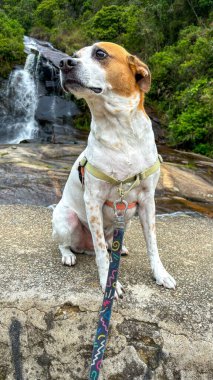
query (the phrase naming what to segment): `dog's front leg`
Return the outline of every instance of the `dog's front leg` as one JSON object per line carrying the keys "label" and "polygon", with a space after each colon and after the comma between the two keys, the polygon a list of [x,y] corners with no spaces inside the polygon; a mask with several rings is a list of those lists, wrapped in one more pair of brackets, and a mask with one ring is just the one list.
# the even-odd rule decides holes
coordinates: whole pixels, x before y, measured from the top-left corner
{"label": "dog's front leg", "polygon": [[[96,256],[96,261],[98,269],[101,287],[103,292],[105,291],[109,266],[109,254],[107,250],[107,245],[105,240],[103,224],[103,218],[102,209],[104,202],[104,200],[94,196],[97,191],[91,192],[91,186],[90,189],[85,191],[84,196],[87,218],[89,226],[92,236],[94,248]],[[115,298],[122,297],[123,292],[123,288],[119,282],[117,281]]]}
{"label": "dog's front leg", "polygon": [[162,263],[159,256],[157,245],[156,235],[155,220],[155,207],[154,194],[149,194],[143,202],[139,203],[138,213],[143,229],[145,239],[147,248],[147,252],[149,257],[152,271],[158,285],[162,285],[167,288],[175,288],[176,283],[173,277],[167,272]]}
{"label": "dog's front leg", "polygon": [[105,290],[109,265],[109,255],[106,246],[105,238],[104,237],[103,224],[101,212],[102,205],[92,202],[91,206],[91,199],[90,202],[85,200],[86,210],[89,227],[92,235],[93,243],[96,256],[96,261],[98,269],[100,279],[100,283],[103,291]]}

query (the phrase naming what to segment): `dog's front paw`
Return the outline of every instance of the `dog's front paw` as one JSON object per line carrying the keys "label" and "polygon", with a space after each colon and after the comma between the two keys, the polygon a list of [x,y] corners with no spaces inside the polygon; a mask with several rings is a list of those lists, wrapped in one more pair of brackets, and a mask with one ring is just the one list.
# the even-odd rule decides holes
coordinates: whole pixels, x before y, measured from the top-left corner
{"label": "dog's front paw", "polygon": [[73,253],[69,253],[67,254],[63,254],[62,259],[62,264],[65,265],[70,266],[74,266],[76,263],[76,257]]}
{"label": "dog's front paw", "polygon": [[[115,292],[114,299],[118,300],[120,298],[122,299],[123,297],[123,293],[124,295],[125,291],[123,287],[120,283],[121,282],[117,281],[116,286]],[[106,287],[106,281],[101,281],[100,284],[101,284],[102,292],[105,293]]]}
{"label": "dog's front paw", "polygon": [[175,280],[166,270],[163,266],[162,264],[158,265],[153,268],[153,274],[157,284],[159,285],[163,285],[165,288],[174,289],[175,289],[176,285],[176,281]]}
{"label": "dog's front paw", "polygon": [[115,298],[117,301],[119,297],[120,298],[122,299],[123,297],[123,293],[124,295],[125,291],[123,287],[120,283],[118,280],[116,286]]}

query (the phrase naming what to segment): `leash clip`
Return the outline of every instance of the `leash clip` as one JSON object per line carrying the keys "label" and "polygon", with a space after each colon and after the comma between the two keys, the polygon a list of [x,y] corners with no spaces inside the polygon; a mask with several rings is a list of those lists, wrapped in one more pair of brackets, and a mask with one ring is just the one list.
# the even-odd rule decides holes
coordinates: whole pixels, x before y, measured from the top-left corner
{"label": "leash clip", "polygon": [[125,215],[128,208],[128,202],[124,200],[121,197],[121,199],[114,201],[113,206],[114,207],[115,221],[116,226],[121,227],[119,228],[124,228],[125,226]]}

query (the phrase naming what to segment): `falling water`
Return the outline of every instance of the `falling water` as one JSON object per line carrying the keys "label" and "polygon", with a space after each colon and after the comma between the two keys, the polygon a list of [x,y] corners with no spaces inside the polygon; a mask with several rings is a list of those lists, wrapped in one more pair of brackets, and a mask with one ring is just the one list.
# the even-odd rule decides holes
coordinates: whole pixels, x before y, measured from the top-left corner
{"label": "falling water", "polygon": [[9,111],[8,114],[4,115],[3,122],[3,126],[2,131],[4,128],[4,136],[1,140],[2,143],[17,144],[24,140],[33,139],[36,137],[38,129],[37,123],[34,118],[37,105],[37,94],[36,87],[33,76],[35,61],[35,54],[29,54],[26,60],[24,69],[15,69],[10,75],[6,95],[8,102],[8,107]]}

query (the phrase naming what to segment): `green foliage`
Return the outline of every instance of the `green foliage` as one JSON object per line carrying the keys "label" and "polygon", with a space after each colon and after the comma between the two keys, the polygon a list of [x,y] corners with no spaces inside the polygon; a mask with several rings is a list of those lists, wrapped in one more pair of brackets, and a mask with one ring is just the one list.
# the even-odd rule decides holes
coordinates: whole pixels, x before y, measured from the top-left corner
{"label": "green foliage", "polygon": [[205,153],[213,154],[213,146],[210,146],[209,142],[212,141],[213,135],[213,129],[211,124],[212,118],[213,95],[212,86],[213,83],[208,83],[207,78],[200,78],[202,79],[195,80],[183,91],[175,94],[174,99],[176,103],[172,110],[170,110],[170,117],[171,121],[169,124],[169,129],[170,139],[173,144],[177,144],[181,146],[186,147],[201,153],[204,151],[204,143],[206,143]]}
{"label": "green foliage", "polygon": [[125,13],[126,8],[120,6],[112,5],[108,7],[104,6],[101,10],[97,12],[93,18],[86,23],[86,27],[88,28],[87,35],[93,39],[113,41],[115,40],[122,34],[126,31],[126,22],[125,18],[126,12]]}
{"label": "green foliage", "polygon": [[[153,79],[151,92],[148,98],[148,102],[155,106],[162,116],[163,121],[168,130],[168,139],[171,144],[205,154],[212,155],[212,139],[213,135],[211,122],[212,96],[211,86],[212,70],[211,62],[212,58],[212,31],[210,27],[212,18],[211,10],[212,0],[126,0],[65,0],[2,0],[2,10],[0,14],[0,75],[6,75],[14,64],[23,62],[23,48],[22,39],[24,33],[52,42],[55,47],[70,54],[84,46],[99,40],[106,40],[121,44],[132,53],[137,55],[143,60],[150,65]],[[81,118],[76,119],[76,125],[84,124],[84,128],[88,127],[89,120],[88,115],[83,107],[82,111],[85,116],[85,124]]]}
{"label": "green foliage", "polygon": [[33,12],[33,10],[35,10],[39,3],[39,0],[19,0],[14,2],[14,0],[3,0],[3,8],[6,14],[12,19],[16,19],[21,24],[23,28],[27,31],[32,27],[34,19]]}
{"label": "green foliage", "polygon": [[152,89],[151,96],[156,102],[156,92],[158,95],[158,108],[167,113],[168,119],[168,123],[169,139],[171,144],[190,149],[202,153],[212,155],[213,129],[212,123],[213,96],[211,77],[212,78],[211,52],[212,46],[211,38],[212,32],[210,28],[205,28],[192,26],[187,28],[180,33],[180,38],[176,44],[171,46],[167,47],[162,51],[153,55],[150,60],[153,74],[154,89]]}
{"label": "green foliage", "polygon": [[58,17],[60,13],[60,8],[62,4],[63,6],[63,0],[42,0],[41,2],[36,9],[34,13],[35,17],[35,24],[38,25],[43,25],[46,27],[50,28],[54,26],[57,18]]}
{"label": "green foliage", "polygon": [[0,11],[0,58],[1,76],[7,76],[10,71],[15,64],[22,64],[24,56],[23,48],[23,35],[24,31],[20,24],[15,20],[11,19],[2,11]]}

